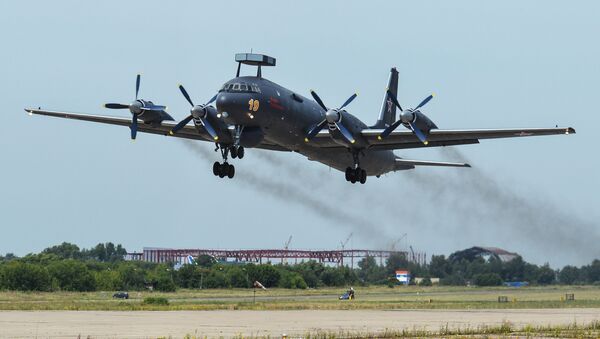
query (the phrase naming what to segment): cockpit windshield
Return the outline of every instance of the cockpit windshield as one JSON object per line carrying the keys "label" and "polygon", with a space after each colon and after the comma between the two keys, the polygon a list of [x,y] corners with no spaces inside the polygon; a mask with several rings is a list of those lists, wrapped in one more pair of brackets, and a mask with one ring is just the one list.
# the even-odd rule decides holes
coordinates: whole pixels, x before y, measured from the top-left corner
{"label": "cockpit windshield", "polygon": [[253,83],[225,83],[219,91],[220,92],[244,92],[257,93],[261,93],[260,87],[257,84]]}

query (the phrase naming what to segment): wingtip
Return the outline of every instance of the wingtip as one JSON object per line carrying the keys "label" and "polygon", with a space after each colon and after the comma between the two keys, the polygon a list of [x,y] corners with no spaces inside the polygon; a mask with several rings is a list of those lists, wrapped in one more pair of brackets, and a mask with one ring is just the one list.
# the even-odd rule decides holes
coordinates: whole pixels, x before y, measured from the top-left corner
{"label": "wingtip", "polygon": [[570,127],[568,127],[566,131],[566,134],[576,134],[576,130],[574,128]]}
{"label": "wingtip", "polygon": [[463,167],[469,168],[473,167],[469,164],[467,163],[462,164],[465,166]]}

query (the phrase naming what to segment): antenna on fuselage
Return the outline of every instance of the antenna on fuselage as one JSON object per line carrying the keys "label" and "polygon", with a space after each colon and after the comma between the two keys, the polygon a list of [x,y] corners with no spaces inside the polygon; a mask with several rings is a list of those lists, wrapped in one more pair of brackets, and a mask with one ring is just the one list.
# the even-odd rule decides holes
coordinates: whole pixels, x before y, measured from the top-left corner
{"label": "antenna on fuselage", "polygon": [[272,57],[266,55],[249,53],[239,53],[235,55],[235,61],[238,62],[238,66],[236,74],[236,78],[240,76],[241,65],[242,63],[247,65],[256,66],[258,67],[256,76],[261,79],[262,75],[262,66],[276,66],[276,59]]}

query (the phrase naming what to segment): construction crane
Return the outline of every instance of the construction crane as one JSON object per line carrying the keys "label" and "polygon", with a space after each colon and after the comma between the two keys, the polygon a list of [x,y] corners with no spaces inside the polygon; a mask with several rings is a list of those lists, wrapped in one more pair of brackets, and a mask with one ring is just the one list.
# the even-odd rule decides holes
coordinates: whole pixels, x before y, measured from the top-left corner
{"label": "construction crane", "polygon": [[403,239],[407,236],[407,233],[404,233],[401,237],[391,243],[390,249],[391,251],[395,251],[396,249],[396,245]]}
{"label": "construction crane", "polygon": [[285,241],[284,248],[286,250],[288,250],[289,246],[289,243],[290,245],[292,239],[292,235],[291,234],[286,242]]}
{"label": "construction crane", "polygon": [[341,250],[343,251],[353,235],[353,233],[350,233],[348,237],[347,237],[345,241],[340,241],[341,246]]}
{"label": "construction crane", "polygon": [[415,253],[412,247],[412,246],[411,244],[410,248],[412,256],[412,262],[415,263],[416,263]]}
{"label": "construction crane", "polygon": [[[285,243],[284,246],[284,250],[288,251],[287,250],[289,249],[289,245],[290,245],[292,239],[292,235],[290,235],[288,239]],[[282,258],[282,262],[283,264],[287,264],[287,259],[283,257]]]}

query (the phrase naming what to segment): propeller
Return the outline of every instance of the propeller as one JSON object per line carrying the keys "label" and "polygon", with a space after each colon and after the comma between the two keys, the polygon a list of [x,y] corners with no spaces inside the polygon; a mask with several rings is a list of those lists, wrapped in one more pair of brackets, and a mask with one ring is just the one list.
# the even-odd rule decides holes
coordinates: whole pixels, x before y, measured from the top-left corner
{"label": "propeller", "polygon": [[335,128],[339,130],[345,140],[352,144],[356,142],[352,134],[342,123],[342,109],[352,102],[357,96],[357,93],[355,93],[351,96],[338,108],[328,109],[320,98],[315,91],[311,90],[310,92],[312,96],[315,100],[325,111],[325,119],[320,122],[311,129],[307,134],[304,140],[308,142],[326,126],[327,124],[335,126]]}
{"label": "propeller", "polygon": [[434,96],[434,94],[432,94],[427,97],[420,102],[419,105],[412,109],[403,110],[396,98],[388,89],[387,94],[388,96],[396,107],[402,112],[398,120],[391,125],[386,128],[378,137],[379,140],[381,140],[389,135],[393,131],[401,124],[402,124],[410,128],[415,135],[423,144],[427,145],[428,143],[426,135],[417,127],[415,123],[417,115],[417,113],[420,113],[419,109],[428,103]]}
{"label": "propeller", "polygon": [[169,134],[173,135],[183,128],[187,124],[194,118],[200,121],[209,135],[210,135],[216,142],[219,138],[215,130],[208,120],[208,109],[207,111],[208,106],[216,100],[217,96],[216,94],[206,103],[203,105],[194,105],[189,95],[183,86],[179,84],[179,89],[183,95],[192,107],[190,111],[190,115],[185,118],[176,125],[173,128],[169,133]]}
{"label": "propeller", "polygon": [[115,103],[108,103],[104,105],[105,108],[114,109],[129,109],[132,114],[131,133],[131,139],[135,140],[137,132],[137,128],[138,124],[137,120],[139,115],[146,111],[164,111],[168,107],[160,105],[155,105],[150,102],[145,101],[138,98],[141,77],[139,73],[136,78],[136,83],[135,100],[129,105],[125,104]]}

